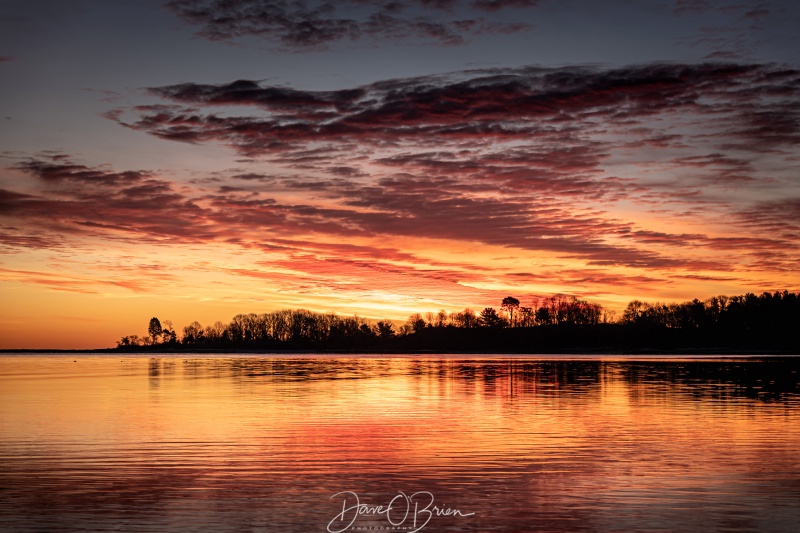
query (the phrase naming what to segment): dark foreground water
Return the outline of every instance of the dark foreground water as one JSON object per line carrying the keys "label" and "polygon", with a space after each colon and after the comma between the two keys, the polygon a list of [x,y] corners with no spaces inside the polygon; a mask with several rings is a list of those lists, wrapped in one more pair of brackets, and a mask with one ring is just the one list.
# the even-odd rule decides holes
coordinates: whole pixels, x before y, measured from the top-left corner
{"label": "dark foreground water", "polygon": [[410,531],[440,532],[641,531],[799,531],[800,515],[800,360],[795,358],[659,359],[580,358],[350,357],[300,356],[206,357],[183,354],[175,357],[65,356],[0,356],[0,531],[270,532]]}

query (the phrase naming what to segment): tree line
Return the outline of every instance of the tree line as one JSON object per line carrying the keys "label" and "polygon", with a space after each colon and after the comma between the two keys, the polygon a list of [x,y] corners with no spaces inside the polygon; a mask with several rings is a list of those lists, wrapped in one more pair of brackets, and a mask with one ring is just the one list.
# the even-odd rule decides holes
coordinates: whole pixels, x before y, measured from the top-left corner
{"label": "tree line", "polygon": [[712,348],[795,350],[800,346],[794,331],[800,318],[800,294],[784,291],[759,295],[721,296],[681,303],[649,303],[636,300],[630,302],[619,317],[599,304],[564,295],[536,300],[526,306],[511,295],[503,299],[499,308],[487,307],[477,313],[470,309],[449,313],[445,311],[412,314],[403,324],[388,320],[371,321],[357,316],[343,317],[333,313],[318,313],[302,309],[237,315],[227,324],[220,321],[205,327],[195,320],[178,334],[170,321],[161,322],[156,316],[148,322],[148,336],[128,335],[117,341],[118,349],[257,350],[282,350],[286,349],[350,351],[483,351],[536,353],[581,350],[683,350]]}

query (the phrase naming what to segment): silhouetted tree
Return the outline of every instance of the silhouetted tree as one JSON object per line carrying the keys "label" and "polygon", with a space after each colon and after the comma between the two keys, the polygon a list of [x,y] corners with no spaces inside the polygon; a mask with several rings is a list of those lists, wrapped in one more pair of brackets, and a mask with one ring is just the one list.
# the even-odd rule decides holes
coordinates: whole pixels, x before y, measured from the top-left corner
{"label": "silhouetted tree", "polygon": [[479,326],[478,318],[471,309],[467,308],[462,312],[450,314],[450,323],[454,326],[460,328],[473,328]]}
{"label": "silhouetted tree", "polygon": [[[493,307],[487,307],[477,316],[469,308],[459,313],[428,313],[429,323],[418,313],[410,316],[399,332],[406,338],[398,339],[392,321],[382,320],[373,324],[357,317],[343,318],[332,313],[322,314],[304,310],[284,310],[261,314],[250,313],[235,315],[229,324],[218,321],[205,329],[196,321],[183,328],[182,344],[222,349],[279,349],[283,348],[390,349],[478,350],[483,349],[511,350],[542,349],[569,350],[571,346],[583,349],[598,346],[628,350],[643,346],[667,349],[739,347],[748,350],[765,348],[787,353],[797,353],[800,347],[797,336],[792,334],[800,320],[800,294],[783,292],[731,296],[718,296],[702,301],[698,299],[682,303],[649,303],[636,300],[630,302],[617,323],[613,323],[613,314],[597,304],[562,295],[535,301],[534,307],[519,307],[516,299],[510,296],[502,301],[507,313],[499,314]],[[118,348],[130,350],[143,345],[178,344],[171,322],[153,317],[148,324],[148,337],[126,336],[117,341]],[[510,323],[527,329],[497,333],[491,329],[506,326]],[[482,332],[463,332],[457,331],[478,326],[488,328]],[[532,326],[549,326],[536,332]]]}
{"label": "silhouetted tree", "polygon": [[171,320],[164,320],[164,326],[161,333],[162,343],[169,344],[177,344],[177,335],[174,329],[173,324]]}
{"label": "silhouetted tree", "polygon": [[536,322],[540,325],[547,325],[552,323],[552,319],[551,314],[547,307],[543,306],[536,310],[535,314],[535,318]]}
{"label": "silhouetted tree", "polygon": [[519,308],[520,304],[519,300],[511,296],[506,296],[502,301],[501,307],[505,309],[509,315],[509,322],[513,328],[515,324],[514,317],[514,310]]}
{"label": "silhouetted tree", "polygon": [[504,320],[500,317],[495,309],[490,307],[488,307],[481,311],[479,320],[481,325],[485,327],[495,328],[504,326]]}
{"label": "silhouetted tree", "polygon": [[118,347],[133,347],[142,345],[142,341],[138,335],[130,335],[121,338],[117,343]]}
{"label": "silhouetted tree", "polygon": [[414,314],[410,315],[405,324],[408,325],[412,333],[416,333],[424,329],[426,325],[425,321],[419,313]]}
{"label": "silhouetted tree", "polygon": [[204,333],[204,337],[212,344],[218,345],[224,342],[227,338],[227,332],[225,324],[220,321],[216,321],[213,325],[206,327]]}
{"label": "silhouetted tree", "polygon": [[535,313],[533,307],[520,307],[519,311],[520,323],[522,327],[530,327],[534,325],[535,319]]}
{"label": "silhouetted tree", "polygon": [[204,339],[204,331],[202,326],[198,321],[194,321],[183,328],[183,336],[181,341],[182,343],[191,345],[196,344],[200,344]]}
{"label": "silhouetted tree", "polygon": [[151,339],[153,344],[156,344],[158,339],[161,335],[163,330],[160,322],[158,318],[154,317],[150,319],[148,327],[148,333]]}
{"label": "silhouetted tree", "polygon": [[395,336],[394,325],[388,320],[382,320],[377,323],[375,327],[375,332],[377,336],[381,339],[387,339]]}
{"label": "silhouetted tree", "polygon": [[632,324],[640,323],[645,313],[645,305],[643,302],[636,300],[632,300],[626,307],[623,313],[621,320],[623,323]]}
{"label": "silhouetted tree", "polygon": [[359,334],[364,338],[370,338],[375,336],[375,334],[368,324],[364,323],[360,325],[359,330]]}

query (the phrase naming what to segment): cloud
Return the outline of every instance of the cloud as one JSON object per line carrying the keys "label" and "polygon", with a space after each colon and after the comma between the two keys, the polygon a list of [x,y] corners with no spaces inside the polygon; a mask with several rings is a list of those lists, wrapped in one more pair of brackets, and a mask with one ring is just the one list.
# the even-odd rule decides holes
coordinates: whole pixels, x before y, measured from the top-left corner
{"label": "cloud", "polygon": [[496,11],[508,8],[530,8],[538,6],[538,0],[474,0],[470,2],[470,6],[479,9],[487,11]]}
{"label": "cloud", "polygon": [[679,42],[692,48],[699,48],[705,51],[704,60],[725,60],[740,61],[755,55],[767,42],[775,47],[776,31],[768,31],[762,23],[777,12],[783,12],[786,16],[786,7],[779,7],[772,1],[772,6],[768,3],[729,2],[725,0],[677,0],[673,7],[673,15],[686,18],[685,24],[688,31]]}
{"label": "cloud", "polygon": [[333,3],[320,0],[297,0],[290,2],[279,0],[172,0],[165,4],[186,22],[200,27],[198,34],[211,40],[230,41],[245,36],[253,36],[273,42],[286,49],[298,50],[323,49],[343,41],[376,43],[388,40],[395,41],[419,40],[444,45],[458,45],[475,36],[490,33],[513,33],[529,29],[527,24],[499,19],[495,16],[506,8],[521,9],[535,8],[538,3],[534,0],[422,0],[400,1],[370,0],[346,0]]}
{"label": "cloud", "polygon": [[744,15],[744,17],[752,20],[756,21],[763,17],[765,17],[771,14],[771,11],[762,5],[762,6],[757,7],[748,11]]}
{"label": "cloud", "polygon": [[[85,235],[98,234],[122,240],[149,240],[156,242],[167,240],[190,242],[209,237],[214,230],[202,222],[202,209],[176,190],[173,184],[146,171],[116,171],[105,168],[93,168],[74,163],[63,154],[46,158],[32,158],[10,167],[12,171],[23,172],[39,181],[30,185],[39,190],[35,193],[22,193],[0,188],[0,206],[5,215],[26,223],[29,228],[60,234]],[[19,242],[31,247],[48,246],[47,240],[28,240]]]}
{"label": "cloud", "polygon": [[[210,221],[223,228],[235,221],[251,227],[267,228],[285,238],[298,231],[343,238],[385,235],[479,243],[533,252],[538,251],[599,266],[622,266],[641,269],[726,269],[728,259],[695,256],[696,249],[757,249],[773,254],[792,239],[761,239],[751,234],[711,235],[701,232],[665,232],[641,227],[614,209],[621,202],[690,218],[703,231],[705,220],[747,211],[753,197],[791,182],[792,156],[799,140],[800,72],[778,66],[728,63],[650,64],[608,69],[592,67],[489,69],[413,78],[391,79],[338,91],[308,91],[241,80],[217,85],[190,83],[151,88],[151,92],[171,103],[120,111],[111,117],[127,127],[170,140],[225,144],[253,161],[266,160],[282,169],[279,173],[238,172],[230,174],[246,192],[262,194],[257,197],[234,196],[231,188],[206,198]],[[314,192],[316,200],[297,201],[296,191]],[[294,201],[276,201],[282,195]]]}
{"label": "cloud", "polygon": [[[114,113],[112,117],[124,126],[170,140],[196,143],[215,142],[226,144],[248,158],[264,158],[297,170],[309,171],[305,179],[293,180],[296,188],[341,189],[341,182],[330,181],[331,175],[353,182],[369,181],[369,177],[417,183],[403,176],[434,176],[457,181],[462,190],[507,193],[525,190],[597,199],[618,199],[633,193],[634,178],[611,175],[612,162],[646,163],[666,174],[693,173],[680,179],[700,185],[766,181],[752,151],[789,156],[800,140],[800,74],[795,70],[766,65],[712,63],[695,65],[658,64],[609,69],[582,67],[547,69],[535,67],[458,72],[449,75],[389,80],[338,91],[306,91],[242,81],[217,85],[190,83],[152,88],[152,94],[184,105],[157,105]],[[227,115],[215,111],[216,106],[230,110]],[[677,193],[684,197],[691,192],[684,187]]]}
{"label": "cloud", "polygon": [[52,290],[85,294],[100,294],[101,291],[110,288],[120,288],[137,293],[151,292],[165,281],[174,281],[175,277],[163,274],[152,275],[140,269],[132,272],[125,276],[119,276],[117,272],[113,274],[106,273],[103,278],[66,274],[62,272],[32,271],[0,268],[0,279],[7,281],[14,281],[44,286]]}
{"label": "cloud", "polygon": [[515,284],[532,297],[536,286],[579,287],[584,294],[606,295],[619,290],[690,280],[720,284],[783,278],[800,258],[800,230],[797,213],[798,71],[772,65],[710,63],[697,65],[651,64],[609,69],[591,67],[487,69],[413,78],[390,79],[337,91],[309,91],[241,80],[220,84],[187,83],[151,88],[162,103],[115,110],[107,116],[127,127],[169,140],[221,144],[246,157],[236,167],[183,181],[170,174],[83,164],[64,154],[51,153],[14,161],[0,177],[0,251],[48,249],[58,242],[77,244],[99,239],[128,244],[232,247],[243,254],[264,254],[263,263],[216,269],[238,279],[268,279],[293,294],[312,295],[324,285],[327,295],[366,294],[377,302],[381,286],[411,309],[419,290],[455,307],[487,299]]}
{"label": "cloud", "polygon": [[[22,250],[92,249],[96,239],[135,245],[191,246],[229,244],[246,249],[263,250],[270,261],[263,261],[263,270],[256,266],[231,268],[203,267],[229,275],[268,280],[298,294],[312,293],[324,284],[330,298],[346,294],[368,295],[388,290],[410,310],[421,300],[457,306],[476,301],[489,302],[499,297],[498,292],[464,286],[463,281],[476,281],[478,266],[425,259],[396,248],[352,244],[344,240],[381,231],[382,218],[354,220],[355,211],[347,209],[326,209],[311,205],[285,204],[239,187],[223,186],[210,193],[200,189],[189,192],[153,173],[142,171],[121,172],[105,167],[95,168],[75,163],[65,155],[29,159],[10,168],[30,176],[43,186],[35,195],[0,189],[0,220],[13,220],[18,226],[0,226],[0,252],[9,253]],[[48,271],[26,271],[7,269],[0,271],[0,279],[43,286],[53,290],[97,295],[112,287],[140,293],[157,291],[161,283],[179,283],[180,279],[159,269],[140,265],[128,268],[123,263],[101,268],[102,278]],[[53,179],[57,183],[77,181],[101,188],[96,193],[73,187],[52,189]],[[235,178],[249,183],[253,174],[237,174]],[[316,242],[307,237],[335,238],[335,242]],[[420,298],[419,289],[425,289],[425,296]]]}
{"label": "cloud", "polygon": [[[334,187],[318,189],[337,200],[334,206],[311,203],[289,203],[238,187],[217,188],[212,194],[199,191],[190,196],[176,191],[174,184],[141,171],[132,173],[93,169],[65,160],[58,162],[34,160],[16,167],[46,183],[53,175],[68,181],[74,177],[102,185],[101,191],[88,191],[84,188],[45,190],[36,195],[3,190],[0,199],[4,214],[26,223],[27,227],[79,237],[97,235],[122,241],[184,244],[227,241],[253,246],[253,235],[269,234],[271,239],[291,239],[301,235],[315,235],[342,240],[380,235],[398,237],[476,242],[525,250],[554,252],[565,257],[577,257],[595,264],[621,264],[639,267],[664,267],[676,262],[658,253],[606,242],[600,235],[618,231],[624,222],[530,195],[511,198],[500,195],[481,197],[462,191],[460,181],[438,182],[433,186],[418,178],[385,178],[372,187],[345,181]],[[17,246],[47,246],[47,241],[16,239],[7,241]],[[132,174],[135,184],[127,182]]]}
{"label": "cloud", "polygon": [[[746,3],[732,3],[725,0],[674,0],[673,14],[678,16],[691,15],[702,15],[710,13],[724,14],[725,13],[738,13],[744,11],[750,12],[755,11],[759,12],[764,10],[762,5],[754,8]],[[755,16],[763,16],[759,13]]]}
{"label": "cloud", "polygon": [[[26,249],[49,249],[54,250],[62,247],[61,241],[54,236],[44,236],[30,233],[30,232],[13,227],[9,228],[0,228],[0,253],[9,253],[13,250]],[[5,191],[0,190],[0,205],[3,205],[2,196]]]}
{"label": "cloud", "polygon": [[736,213],[737,218],[741,223],[766,235],[771,235],[791,240],[800,238],[800,196],[760,201]]}
{"label": "cloud", "polygon": [[[152,88],[151,93],[192,107],[159,106],[138,108],[139,119],[130,124],[115,116],[122,124],[167,139],[194,142],[219,141],[229,144],[247,156],[278,154],[284,157],[297,157],[315,145],[318,155],[326,150],[345,149],[350,142],[377,148],[401,146],[404,142],[433,142],[447,146],[472,143],[535,141],[570,147],[576,144],[584,148],[586,136],[616,127],[632,130],[657,117],[681,118],[680,113],[707,116],[712,125],[739,127],[730,131],[717,131],[732,139],[757,139],[761,144],[797,143],[797,84],[800,77],[797,71],[764,66],[711,63],[698,65],[652,65],[606,70],[583,67],[556,69],[527,68],[456,73],[452,75],[391,80],[340,91],[304,91],[288,88],[264,86],[245,80],[219,85],[190,83]],[[224,105],[245,106],[259,113],[240,116],[224,116],[218,113],[204,113],[202,109]]]}
{"label": "cloud", "polygon": [[67,183],[85,186],[109,186],[132,185],[152,176],[150,172],[138,171],[129,171],[117,172],[101,169],[90,168],[82,165],[63,162],[67,156],[53,156],[48,160],[32,159],[16,164],[15,168],[35,176],[48,183]]}

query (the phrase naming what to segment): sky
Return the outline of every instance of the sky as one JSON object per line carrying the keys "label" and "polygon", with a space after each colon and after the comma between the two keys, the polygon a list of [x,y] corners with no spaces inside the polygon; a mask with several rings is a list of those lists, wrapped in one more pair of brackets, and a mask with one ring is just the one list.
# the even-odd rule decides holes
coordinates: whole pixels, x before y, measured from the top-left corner
{"label": "sky", "polygon": [[800,289],[800,4],[794,1],[686,0],[343,0],[138,0],[1,0],[0,5],[0,348],[95,348],[112,346],[122,335],[145,335],[150,317],[171,321],[178,332],[195,319],[205,326],[238,314],[292,308],[401,321],[414,312],[480,310],[513,295],[526,307],[558,293],[588,300],[620,313],[629,301],[677,302],[726,294]]}

